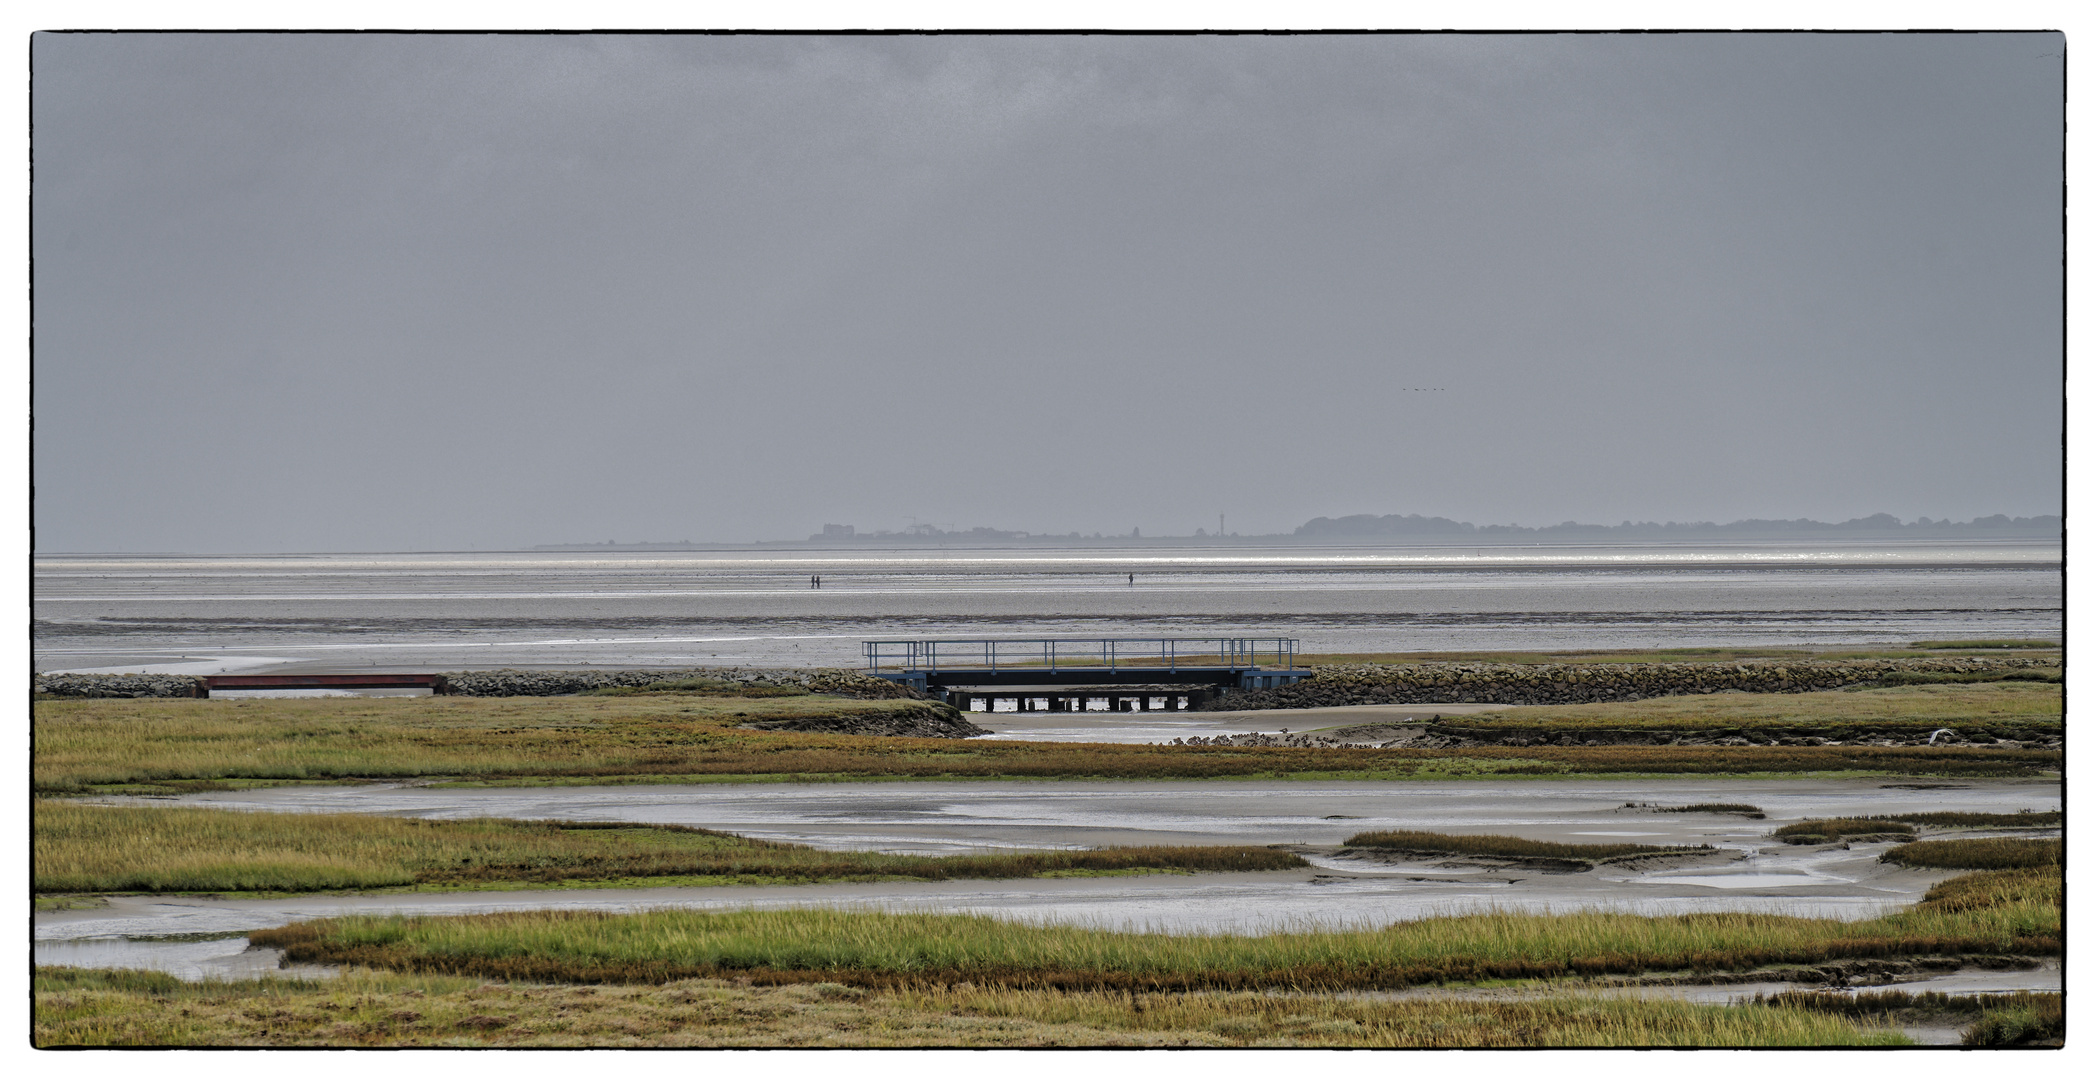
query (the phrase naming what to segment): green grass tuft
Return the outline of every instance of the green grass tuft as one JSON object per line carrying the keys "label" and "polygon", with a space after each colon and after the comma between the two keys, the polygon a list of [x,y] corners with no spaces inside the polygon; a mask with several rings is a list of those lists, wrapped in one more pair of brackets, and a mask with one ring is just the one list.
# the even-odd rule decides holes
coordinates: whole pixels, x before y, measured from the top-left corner
{"label": "green grass tuft", "polygon": [[1802,821],[1776,829],[1771,835],[1789,844],[1827,844],[1847,842],[1868,842],[1892,839],[1911,838],[1914,834],[1914,826],[1900,821],[1877,819],[1819,819]]}
{"label": "green grass tuft", "polygon": [[1987,870],[2012,870],[2059,866],[2065,857],[2063,841],[2055,839],[1974,838],[1922,841],[1899,845],[1881,855],[1879,860],[1914,867]]}
{"label": "green grass tuft", "polygon": [[1686,846],[1654,846],[1623,843],[1601,844],[1566,844],[1495,835],[1462,835],[1400,830],[1362,832],[1344,841],[1346,846],[1437,853],[1482,855],[1515,858],[1535,858],[1591,861],[1629,856],[1665,854],[1713,850],[1708,845]]}
{"label": "green grass tuft", "polygon": [[1952,828],[2044,828],[2057,827],[2063,824],[2064,814],[2060,811],[2034,811],[2027,810],[2009,814],[1966,812],[1932,812],[1874,815],[1867,820],[1895,821],[1927,827]]}
{"label": "green grass tuft", "polygon": [[1962,1045],[1969,1047],[1995,1047],[2025,1045],[2057,1045],[2063,1042],[2066,1024],[2063,994],[2030,995],[2029,1000],[2006,1007],[1989,1010],[1980,1020],[1963,1034]]}
{"label": "green grass tuft", "polygon": [[2055,870],[2003,872],[1977,886],[1957,878],[1913,909],[1855,922],[1738,912],[1651,917],[1598,911],[1555,915],[1497,912],[1414,920],[1377,930],[1292,932],[1260,935],[1143,933],[1009,922],[980,916],[808,909],[717,911],[666,910],[626,914],[544,911],[444,917],[357,916],[298,923],[249,935],[255,944],[284,949],[293,962],[341,963],[398,970],[551,982],[659,983],[685,978],[741,977],[760,983],[834,982],[880,990],[942,983],[1150,993],[1288,988],[1309,990],[1392,989],[1437,982],[1640,974],[1655,971],[1739,971],[1774,965],[1818,965],[1841,959],[1944,955],[2039,955],[2061,953],[2063,880]]}
{"label": "green grass tuft", "polygon": [[1648,809],[1658,813],[1705,813],[1741,815],[1754,819],[1762,819],[1767,817],[1762,809],[1751,804],[1729,803],[1701,803],[1678,806],[1662,806],[1650,804],[1626,803],[1624,809],[1639,808]]}
{"label": "green grass tuft", "polygon": [[887,878],[928,880],[1021,878],[1056,872],[1268,870],[1307,866],[1293,853],[1265,847],[1136,847],[1081,851],[1020,851],[944,856],[829,851],[682,826],[595,822],[549,822],[496,819],[430,820],[355,814],[258,813],[191,807],[109,807],[40,799],[33,806],[33,889],[43,893],[140,892],[309,892],[345,889],[570,887],[591,884],[781,884]]}

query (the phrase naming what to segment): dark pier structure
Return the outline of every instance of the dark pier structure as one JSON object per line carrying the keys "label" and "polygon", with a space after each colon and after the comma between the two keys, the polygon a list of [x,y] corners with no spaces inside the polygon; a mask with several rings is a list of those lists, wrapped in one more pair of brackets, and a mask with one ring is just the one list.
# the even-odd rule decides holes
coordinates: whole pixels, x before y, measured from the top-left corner
{"label": "dark pier structure", "polygon": [[1311,670],[1296,667],[1297,638],[1137,638],[1039,639],[978,638],[966,639],[868,641],[864,643],[867,673],[935,694],[966,712],[1127,712],[1187,710],[1239,689],[1260,689],[1286,685],[1308,677]]}
{"label": "dark pier structure", "polygon": [[348,674],[215,675],[203,677],[200,696],[208,696],[211,690],[425,688],[435,694],[444,694],[450,692],[445,677],[439,674],[395,674],[357,673]]}

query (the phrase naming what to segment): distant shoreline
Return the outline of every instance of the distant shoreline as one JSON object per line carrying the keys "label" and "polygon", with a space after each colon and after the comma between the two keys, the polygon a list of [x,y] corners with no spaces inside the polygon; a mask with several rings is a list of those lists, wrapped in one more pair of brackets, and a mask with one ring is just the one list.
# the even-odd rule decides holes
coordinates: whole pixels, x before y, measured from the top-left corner
{"label": "distant shoreline", "polygon": [[956,535],[944,537],[860,537],[847,540],[784,540],[704,543],[658,542],[561,544],[509,547],[343,551],[34,551],[31,556],[39,574],[84,560],[282,560],[553,555],[729,554],[791,554],[825,562],[854,555],[957,557],[965,553],[1110,552],[1150,560],[1160,556],[1239,559],[1267,554],[1290,559],[1288,552],[1404,553],[1421,559],[1445,552],[1451,561],[1465,561],[1475,553],[1490,553],[1502,560],[1518,552],[1557,562],[1568,554],[1643,551],[1721,552],[1728,549],[1825,547],[1829,552],[1879,546],[1889,554],[1903,548],[1998,546],[2025,548],[2050,545],[2064,559],[2064,537],[2058,533],[1917,531],[1817,534],[1781,533],[1713,534],[1659,537],[1477,535],[1473,537],[1253,535],[1227,537],[1040,537],[985,539]]}
{"label": "distant shoreline", "polygon": [[1924,518],[1906,524],[1886,513],[1839,523],[1825,523],[1808,519],[1735,521],[1730,523],[1627,522],[1614,526],[1567,522],[1551,526],[1485,525],[1417,515],[1358,516],[1314,519],[1290,533],[1160,535],[1038,534],[981,527],[957,532],[919,527],[905,532],[854,533],[849,526],[825,526],[826,532],[803,539],[758,540],[747,544],[693,543],[689,541],[589,542],[533,545],[532,551],[716,550],[726,548],[886,549],[922,546],[1020,547],[1297,546],[1517,547],[1667,543],[1934,540],[2064,540],[2064,518],[2054,515],[2014,518],[1998,514],[1961,523]]}
{"label": "distant shoreline", "polygon": [[1760,543],[1859,543],[1953,541],[2064,542],[2059,530],[2041,531],[1964,528],[1940,530],[1922,529],[1846,532],[1722,532],[1652,535],[1550,533],[1455,535],[1306,535],[1284,534],[1215,536],[1041,536],[981,538],[966,535],[865,537],[836,540],[766,540],[743,543],[687,543],[667,542],[544,544],[515,550],[539,552],[592,552],[707,551],[764,549],[827,551],[920,549],[1129,549],[1206,547],[1236,549],[1253,547],[1458,549],[1463,548],[1548,548]]}

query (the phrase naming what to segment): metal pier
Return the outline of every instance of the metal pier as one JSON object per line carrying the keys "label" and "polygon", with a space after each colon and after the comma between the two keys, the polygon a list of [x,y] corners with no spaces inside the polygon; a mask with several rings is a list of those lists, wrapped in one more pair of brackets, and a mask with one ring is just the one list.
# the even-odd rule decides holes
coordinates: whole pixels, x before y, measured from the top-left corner
{"label": "metal pier", "polygon": [[958,707],[982,710],[983,699],[993,711],[1111,711],[1182,710],[1235,690],[1280,687],[1308,678],[1312,671],[1295,666],[1300,641],[1291,638],[1001,638],[878,640],[863,642],[867,673],[941,695]]}

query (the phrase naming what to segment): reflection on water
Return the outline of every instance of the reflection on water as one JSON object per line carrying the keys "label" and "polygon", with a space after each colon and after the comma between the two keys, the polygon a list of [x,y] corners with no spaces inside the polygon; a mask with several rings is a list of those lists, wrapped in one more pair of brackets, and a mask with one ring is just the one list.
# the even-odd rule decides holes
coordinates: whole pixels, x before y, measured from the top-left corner
{"label": "reflection on water", "polygon": [[1725,889],[1744,888],[1778,888],[1809,885],[1830,879],[1802,870],[1784,871],[1760,870],[1755,872],[1735,873],[1650,875],[1632,880],[1639,884],[1696,885]]}
{"label": "reflection on water", "polygon": [[[1859,920],[1914,903],[1941,874],[1905,870],[1877,861],[1886,844],[1822,848],[1773,843],[1771,829],[1807,816],[1862,816],[1926,809],[2002,812],[2059,805],[2059,782],[1973,780],[1956,789],[1917,791],[1868,780],[1567,780],[1518,783],[1368,782],[957,783],[691,786],[448,790],[386,785],[201,793],[154,802],[256,810],[385,812],[437,818],[482,816],[692,824],[834,848],[951,852],[1000,847],[1093,847],[1120,844],[1305,844],[1312,869],[1256,874],[1159,875],[1122,878],[870,883],[806,886],[304,897],[275,900],[113,897],[105,909],[37,914],[37,939],[246,930],[345,912],[459,913],[540,908],[629,911],[659,906],[708,908],[861,905],[885,909],[981,913],[1026,920],[1209,933],[1362,926],[1486,909],[1558,912],[1600,907],[1651,915],[1735,910]],[[1709,844],[1720,850],[1691,864],[1614,866],[1570,874],[1422,859],[1396,863],[1334,857],[1337,846],[1356,831],[1410,828],[1578,842],[1580,833],[1636,831],[1661,844]],[[1625,803],[1683,804],[1717,799],[1758,804],[1770,814],[1765,822],[1712,814],[1658,814]]]}
{"label": "reflection on water", "polygon": [[122,938],[71,939],[41,939],[34,941],[35,965],[162,970],[188,981],[269,977],[332,977],[338,972],[333,966],[297,965],[281,968],[282,950],[251,947],[244,936],[197,942],[138,941]]}
{"label": "reflection on water", "polygon": [[[2058,808],[2060,782],[1968,781],[1957,789],[1916,791],[1873,780],[1776,780],[1718,779],[1625,781],[1572,778],[1530,781],[1368,781],[966,782],[650,785],[592,787],[448,789],[388,784],[201,792],[144,802],[277,811],[386,813],[433,818],[495,817],[694,825],[836,849],[870,849],[902,853],[1063,845],[1200,844],[1337,844],[1358,832],[1388,829],[1496,833],[1577,842],[1585,832],[1634,832],[1651,843],[1765,847],[1774,827],[1806,818],[1855,817],[1934,810],[1993,812]],[[1715,800],[1756,804],[1769,816],[1759,821],[1731,815],[1654,813],[1625,803],[1680,805]],[[1804,864],[1845,854],[1774,845]]]}

